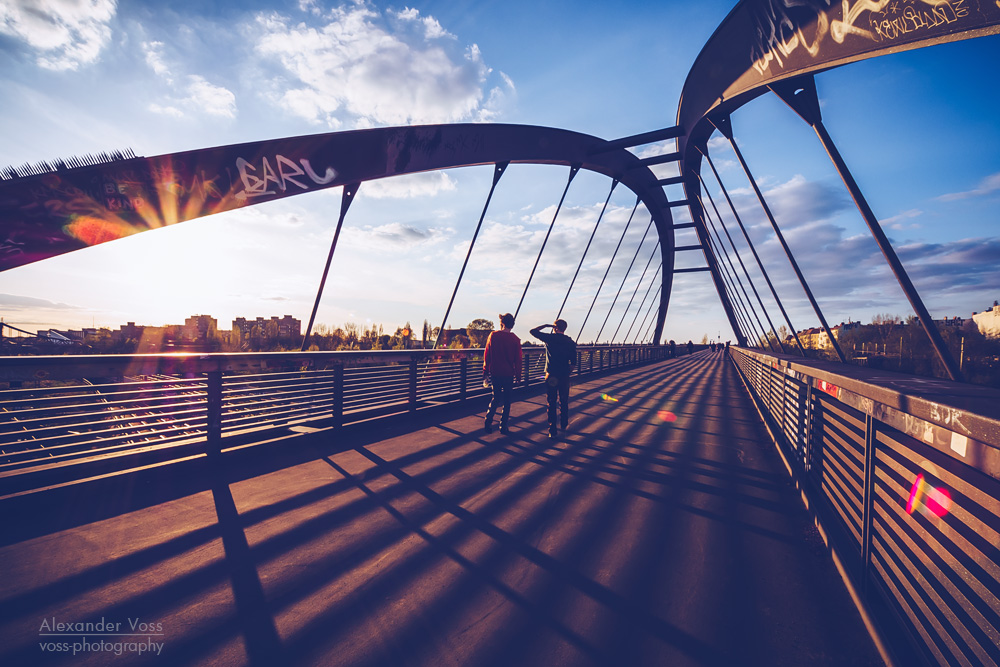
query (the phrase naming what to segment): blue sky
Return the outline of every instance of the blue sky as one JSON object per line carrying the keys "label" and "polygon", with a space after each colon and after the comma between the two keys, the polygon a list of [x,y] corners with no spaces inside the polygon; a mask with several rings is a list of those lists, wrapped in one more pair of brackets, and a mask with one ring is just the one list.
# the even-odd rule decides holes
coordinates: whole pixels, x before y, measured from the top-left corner
{"label": "blue sky", "polygon": [[[701,47],[733,6],[733,2],[471,2],[147,2],[8,0],[0,8],[0,167],[130,147],[143,156],[270,138],[388,125],[437,122],[507,122],[559,127],[611,139],[673,125],[683,80]],[[990,37],[878,58],[817,76],[826,123],[934,317],[968,316],[1000,299],[998,213],[1000,201],[1000,91],[996,85],[1000,40]],[[211,313],[226,329],[233,318],[291,314],[307,321],[339,208],[339,189],[245,208],[98,246],[0,274],[0,316],[25,329],[179,323],[192,314]],[[381,323],[390,330],[404,323],[439,325],[490,184],[491,169],[479,167],[364,184],[350,212],[317,320],[330,325]],[[748,105],[732,116],[738,141],[830,324],[886,313],[907,316],[911,311],[811,129],[770,95]],[[448,324],[455,327],[515,309],[567,177],[565,168],[516,165],[501,180]],[[608,179],[584,172],[574,180],[514,331],[552,320],[610,187]],[[656,258],[636,292],[638,277],[655,247],[639,212],[580,340],[592,339],[606,318],[605,340],[622,320],[620,340],[633,321],[656,268]],[[818,324],[730,150],[717,135],[709,146],[797,329]],[[732,338],[707,273],[676,277],[664,339]],[[564,313],[572,332],[581,323],[634,203],[634,196],[618,188]],[[637,300],[628,314],[609,302],[619,285]],[[702,266],[700,253],[680,255],[678,266]],[[637,266],[622,276],[634,253]]]}

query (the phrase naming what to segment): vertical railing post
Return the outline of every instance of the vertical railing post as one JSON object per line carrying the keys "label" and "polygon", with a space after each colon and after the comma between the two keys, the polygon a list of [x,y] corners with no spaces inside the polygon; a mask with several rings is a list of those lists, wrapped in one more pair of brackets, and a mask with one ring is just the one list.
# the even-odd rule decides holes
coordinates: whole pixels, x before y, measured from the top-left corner
{"label": "vertical railing post", "polygon": [[334,367],[333,421],[333,426],[336,428],[343,426],[344,387],[344,367],[340,365]]}
{"label": "vertical railing post", "polygon": [[812,466],[813,441],[814,435],[813,420],[813,394],[811,381],[805,380],[805,389],[803,393],[804,399],[804,404],[802,412],[802,421],[800,426],[803,439],[804,461],[804,467],[807,475],[811,472]]}
{"label": "vertical railing post", "polygon": [[865,423],[865,456],[863,502],[863,515],[861,555],[861,580],[863,597],[867,597],[870,575],[871,554],[873,523],[873,513],[875,489],[875,477],[877,438],[877,430],[875,418],[870,414],[866,414]]}
{"label": "vertical railing post", "polygon": [[222,402],[222,370],[217,370],[206,373],[206,392],[207,426],[206,433],[208,455],[217,455],[221,453]]}
{"label": "vertical railing post", "polygon": [[408,403],[408,408],[411,413],[417,410],[417,382],[418,374],[417,361],[416,357],[411,357],[409,363],[409,380]]}
{"label": "vertical railing post", "polygon": [[465,401],[467,397],[468,371],[468,360],[465,356],[460,359],[460,372],[459,401]]}

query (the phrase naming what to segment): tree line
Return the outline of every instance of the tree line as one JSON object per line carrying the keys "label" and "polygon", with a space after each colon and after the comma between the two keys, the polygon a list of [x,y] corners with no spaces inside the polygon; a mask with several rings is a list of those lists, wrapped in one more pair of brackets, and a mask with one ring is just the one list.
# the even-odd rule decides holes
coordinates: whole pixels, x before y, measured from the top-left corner
{"label": "tree line", "polygon": [[[898,315],[878,314],[866,325],[862,324],[842,331],[836,339],[848,362],[873,368],[927,377],[949,378],[947,371],[939,359],[926,333],[915,316],[904,319]],[[967,382],[1000,388],[1000,337],[991,337],[982,333],[974,321],[969,319],[960,323],[939,325],[938,329],[946,346],[960,366]],[[836,352],[829,344],[821,346],[803,338],[799,335],[808,357],[837,360]],[[787,353],[794,354],[797,346],[784,325],[778,331]],[[768,339],[762,339],[758,342],[767,350],[774,342],[774,335],[770,334]]]}

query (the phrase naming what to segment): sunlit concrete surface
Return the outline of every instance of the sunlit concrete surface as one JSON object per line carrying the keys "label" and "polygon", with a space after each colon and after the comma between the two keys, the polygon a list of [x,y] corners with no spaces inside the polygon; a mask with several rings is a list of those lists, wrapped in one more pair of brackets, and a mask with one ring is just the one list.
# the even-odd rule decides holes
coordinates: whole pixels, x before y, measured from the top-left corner
{"label": "sunlit concrete surface", "polygon": [[[524,393],[514,407],[510,435],[483,432],[482,409],[458,407],[365,429],[316,433],[311,441],[214,469],[190,467],[79,487],[36,504],[1,507],[5,527],[0,553],[0,664],[343,665],[619,665],[874,665],[882,662],[727,355],[706,352],[578,384],[572,390],[574,413],[568,434],[553,442],[546,434],[544,396]],[[41,636],[59,623],[101,622],[133,636],[86,635],[91,648],[73,655],[43,651],[40,642],[82,643],[82,638]],[[160,653],[137,655],[138,644],[161,644]],[[122,656],[93,647],[121,645]]]}

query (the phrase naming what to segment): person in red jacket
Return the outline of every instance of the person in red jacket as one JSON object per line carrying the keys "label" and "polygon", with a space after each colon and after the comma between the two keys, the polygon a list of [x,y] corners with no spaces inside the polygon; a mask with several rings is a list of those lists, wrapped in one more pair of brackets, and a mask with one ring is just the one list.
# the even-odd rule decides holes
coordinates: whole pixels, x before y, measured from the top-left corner
{"label": "person in red jacket", "polygon": [[484,379],[488,376],[492,382],[493,396],[486,415],[484,427],[487,433],[492,432],[493,417],[501,406],[500,433],[508,434],[511,400],[511,393],[516,380],[522,373],[522,352],[520,339],[511,330],[514,325],[514,318],[509,312],[499,316],[502,329],[490,333],[485,346],[483,371]]}

